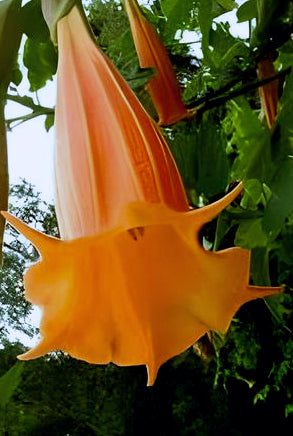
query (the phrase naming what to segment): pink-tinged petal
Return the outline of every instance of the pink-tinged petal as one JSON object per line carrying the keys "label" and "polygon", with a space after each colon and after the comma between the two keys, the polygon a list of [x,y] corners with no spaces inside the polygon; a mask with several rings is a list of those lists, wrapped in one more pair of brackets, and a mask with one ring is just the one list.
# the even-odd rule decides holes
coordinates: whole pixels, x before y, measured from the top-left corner
{"label": "pink-tinged petal", "polygon": [[58,22],[59,55],[56,118],[56,209],[62,236],[68,238],[84,236],[101,232],[115,226],[121,209],[129,202],[142,201],[153,203],[163,203],[176,210],[189,210],[182,182],[166,142],[127,84],[112,64],[97,47],[87,29],[77,8],[73,8],[69,14]]}
{"label": "pink-tinged petal", "polygon": [[[261,107],[265,115],[268,127],[271,128],[273,127],[277,114],[278,109],[279,93],[279,80],[275,80],[259,88],[259,91],[261,103]],[[263,59],[258,62],[257,69],[258,76],[260,80],[264,80],[275,76],[276,74],[273,61],[269,58]]]}
{"label": "pink-tinged petal", "polygon": [[159,125],[170,125],[192,115],[185,106],[181,98],[181,93],[178,81],[167,51],[154,27],[142,14],[139,6],[136,0],[124,0],[125,8],[128,15],[133,38],[141,68],[154,68],[156,71],[156,76],[149,81],[148,85],[148,89],[159,116]]}

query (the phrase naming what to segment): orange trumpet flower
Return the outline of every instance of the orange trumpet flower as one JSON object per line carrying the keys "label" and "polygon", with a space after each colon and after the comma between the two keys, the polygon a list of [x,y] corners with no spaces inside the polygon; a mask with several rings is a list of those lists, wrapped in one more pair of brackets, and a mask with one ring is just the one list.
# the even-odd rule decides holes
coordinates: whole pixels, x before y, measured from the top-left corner
{"label": "orange trumpet flower", "polygon": [[156,76],[150,80],[147,86],[152,99],[159,116],[159,125],[169,125],[177,122],[192,115],[191,111],[187,109],[182,101],[180,89],[175,73],[167,52],[157,32],[154,27],[142,14],[139,6],[136,0],[124,0],[125,7],[130,23],[133,38],[141,68],[154,68],[156,71]]}
{"label": "orange trumpet flower", "polygon": [[[275,80],[259,88],[259,93],[261,102],[261,106],[266,118],[267,124],[270,129],[273,127],[277,114],[278,109],[279,93],[279,80]],[[269,58],[258,61],[257,69],[258,77],[262,80],[275,76],[276,72],[274,67],[273,60]]]}
{"label": "orange trumpet flower", "polygon": [[63,240],[47,236],[31,228],[7,212],[2,212],[5,218],[34,244],[41,256],[40,260],[28,269],[25,275],[26,299],[42,308],[41,339],[37,346],[18,358],[25,360],[35,358],[52,351],[60,349],[79,359],[98,364],[113,362],[119,365],[147,365],[149,385],[153,384],[160,364],[186,349],[210,329],[226,331],[234,314],[242,304],[250,300],[279,292],[282,288],[261,288],[249,286],[249,251],[239,248],[232,248],[218,252],[205,252],[197,237],[202,226],[217,215],[238,196],[242,189],[241,184],[219,201],[197,210],[189,210],[180,176],[166,144],[155,125],[112,64],[96,46],[88,31],[77,7],[73,7],[69,14],[58,22],[59,63],[58,68],[58,96],[56,112],[56,182],[57,214]]}

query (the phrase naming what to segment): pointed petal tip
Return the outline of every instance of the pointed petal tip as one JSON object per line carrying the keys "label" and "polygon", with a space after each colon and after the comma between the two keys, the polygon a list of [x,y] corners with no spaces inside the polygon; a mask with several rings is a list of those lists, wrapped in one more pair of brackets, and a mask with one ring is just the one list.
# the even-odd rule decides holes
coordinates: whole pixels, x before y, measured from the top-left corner
{"label": "pointed petal tip", "polygon": [[159,366],[155,365],[157,364],[151,363],[153,364],[148,364],[146,365],[147,369],[147,375],[148,377],[147,382],[147,386],[149,387],[153,386],[156,380],[157,374],[158,374]]}
{"label": "pointed petal tip", "polygon": [[285,285],[282,285],[277,287],[257,286],[253,286],[249,285],[247,288],[249,292],[253,295],[255,299],[260,298],[264,298],[276,295],[277,294],[282,293],[285,289]]}
{"label": "pointed petal tip", "polygon": [[194,214],[197,218],[197,222],[199,227],[215,218],[228,206],[237,198],[244,188],[243,182],[239,181],[235,188],[223,197],[213,203],[198,209],[194,209],[186,215],[192,218]]}
{"label": "pointed petal tip", "polygon": [[61,242],[58,239],[47,235],[31,227],[10,213],[6,211],[1,211],[2,216],[20,233],[24,236],[41,252],[48,250],[53,243],[55,249],[56,243]]}
{"label": "pointed petal tip", "polygon": [[8,220],[9,214],[10,216],[9,212],[1,210],[0,212],[3,217]]}
{"label": "pointed petal tip", "polygon": [[17,354],[17,359],[21,361],[25,361],[30,360],[30,357],[28,356],[29,352],[25,353],[22,354],[18,355]]}
{"label": "pointed petal tip", "polygon": [[23,361],[31,360],[40,357],[53,351],[54,351],[55,348],[54,348],[48,344],[46,340],[41,340],[35,347],[30,349],[26,352],[17,356],[17,359]]}
{"label": "pointed petal tip", "polygon": [[237,181],[237,184],[235,188],[231,191],[227,193],[224,197],[208,206],[206,207],[214,207],[217,212],[217,214],[219,213],[229,205],[240,195],[244,188],[244,185],[242,181]]}
{"label": "pointed petal tip", "polygon": [[18,218],[7,211],[1,211],[1,214],[6,220],[11,225],[17,230],[25,236],[28,231],[31,230],[29,226],[23,222]]}
{"label": "pointed petal tip", "polygon": [[228,194],[227,195],[231,194],[232,197],[232,194],[236,196],[233,198],[235,198],[243,191],[244,187],[244,185],[242,181],[241,180],[237,180],[236,182],[237,184],[233,190]]}
{"label": "pointed petal tip", "polygon": [[160,118],[157,123],[159,127],[168,127],[173,125],[181,121],[187,120],[187,121],[192,119],[196,114],[196,109],[187,109],[183,104],[181,110],[179,113],[173,114],[167,118]]}

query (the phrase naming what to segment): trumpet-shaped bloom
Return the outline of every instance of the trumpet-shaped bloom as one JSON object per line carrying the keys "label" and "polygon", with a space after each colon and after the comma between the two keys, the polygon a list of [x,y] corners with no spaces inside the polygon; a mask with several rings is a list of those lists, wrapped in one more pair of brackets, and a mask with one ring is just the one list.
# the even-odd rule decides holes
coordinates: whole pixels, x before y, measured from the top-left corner
{"label": "trumpet-shaped bloom", "polygon": [[167,52],[161,40],[154,27],[142,14],[139,6],[136,0],[124,0],[125,8],[128,15],[133,38],[141,68],[154,68],[156,71],[156,76],[149,81],[148,85],[148,89],[159,116],[159,124],[164,125],[169,125],[174,123],[191,115],[191,113],[182,102],[180,88],[172,65]]}
{"label": "trumpet-shaped bloom", "polygon": [[[259,91],[262,109],[265,115],[268,127],[271,128],[273,127],[277,114],[279,97],[279,80],[275,80],[259,88]],[[259,61],[258,66],[258,77],[262,80],[272,77],[276,74],[273,62],[270,58]]]}
{"label": "trumpet-shaped bloom", "polygon": [[176,210],[188,211],[188,204],[180,176],[166,143],[155,124],[147,114],[124,80],[108,58],[97,48],[79,14],[75,7],[69,15],[58,22],[58,37],[59,55],[56,115],[56,139],[55,163],[56,185],[56,206],[59,225],[62,237],[69,238],[80,237],[110,229],[116,226],[121,208],[128,203],[138,201],[154,203],[163,203]]}
{"label": "trumpet-shaped bloom", "polygon": [[189,210],[181,180],[164,139],[112,64],[96,47],[89,34],[78,10],[75,6],[58,24],[59,48],[56,159],[57,215],[64,240],[50,237],[32,229],[8,213],[2,212],[6,219],[35,245],[41,256],[41,260],[29,268],[25,275],[26,299],[42,308],[41,339],[38,345],[19,358],[32,359],[60,348],[74,357],[93,363],[114,362],[119,365],[147,364],[149,385],[154,382],[158,369],[163,362],[183,351],[210,329],[225,331],[238,308],[247,301],[279,292],[281,288],[261,288],[249,286],[249,252],[240,248],[232,248],[218,252],[206,252],[199,242],[198,235],[201,227],[217,215],[238,196],[242,189],[241,185],[217,202],[197,210]]}

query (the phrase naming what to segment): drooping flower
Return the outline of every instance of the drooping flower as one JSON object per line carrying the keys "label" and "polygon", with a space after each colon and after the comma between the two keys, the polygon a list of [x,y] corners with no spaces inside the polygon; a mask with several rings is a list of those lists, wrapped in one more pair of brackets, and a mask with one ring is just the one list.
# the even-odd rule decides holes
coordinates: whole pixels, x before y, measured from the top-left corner
{"label": "drooping flower", "polygon": [[59,50],[58,83],[56,114],[56,144],[55,159],[56,189],[56,209],[62,237],[72,238],[96,234],[115,227],[121,210],[128,202],[143,201],[153,203],[163,203],[175,210],[185,211],[189,208],[181,179],[173,159],[164,140],[153,121],[147,115],[139,102],[122,77],[110,61],[97,47],[77,11],[73,10],[70,14],[58,23],[58,42]]}
{"label": "drooping flower", "polygon": [[26,299],[42,308],[41,339],[38,345],[19,358],[32,359],[60,348],[74,357],[93,363],[114,362],[119,365],[147,364],[149,384],[153,384],[159,367],[168,359],[182,352],[209,330],[226,331],[235,313],[241,305],[250,300],[274,294],[282,288],[262,288],[249,286],[249,251],[237,247],[217,252],[204,251],[197,237],[202,226],[216,216],[238,196],[242,189],[241,184],[217,202],[197,210],[189,210],[181,179],[166,143],[155,125],[112,64],[95,45],[76,6],[58,22],[59,59],[58,72],[58,95],[56,113],[56,186],[57,216],[63,240],[50,237],[32,229],[8,213],[3,212],[4,217],[33,243],[41,255],[41,260],[29,268],[25,275]]}
{"label": "drooping flower", "polygon": [[191,112],[187,109],[182,101],[180,89],[175,73],[166,49],[163,44],[154,26],[144,17],[136,0],[124,0],[125,7],[129,20],[133,38],[141,68],[154,68],[156,71],[156,76],[150,80],[147,86],[152,99],[159,116],[159,125],[170,125],[190,116]]}
{"label": "drooping flower", "polygon": [[[261,102],[261,106],[262,110],[265,115],[268,127],[271,128],[273,127],[277,114],[278,109],[279,93],[279,79],[270,82],[259,88],[259,93]],[[257,66],[257,70],[258,76],[261,80],[267,79],[275,76],[276,72],[274,66],[273,60],[269,57],[259,61]]]}

